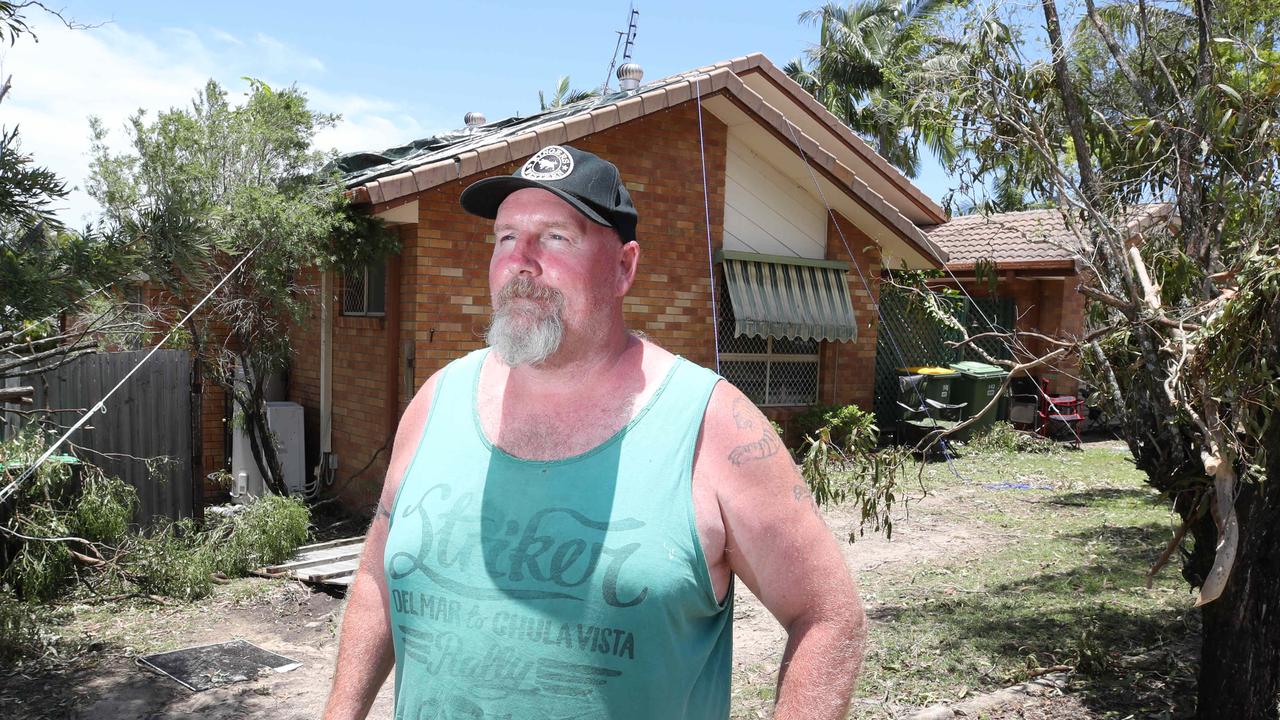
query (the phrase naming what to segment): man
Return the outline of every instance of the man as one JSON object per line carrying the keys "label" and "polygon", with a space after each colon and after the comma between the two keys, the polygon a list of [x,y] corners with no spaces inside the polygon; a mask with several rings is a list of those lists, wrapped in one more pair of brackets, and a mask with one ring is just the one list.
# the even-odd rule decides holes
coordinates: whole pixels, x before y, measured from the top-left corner
{"label": "man", "polygon": [[462,193],[464,210],[494,220],[494,248],[488,274],[494,314],[486,348],[454,362],[430,378],[409,405],[399,427],[382,497],[347,606],[336,673],[326,718],[362,718],[394,665],[397,718],[728,718],[733,577],[743,580],[789,633],[778,683],[776,718],[843,718],[862,658],[865,619],[854,583],[800,476],[765,416],[735,387],[626,330],[622,302],[635,279],[641,250],[635,238],[636,212],[614,165],[567,145],[540,150],[515,175],[483,179]]}

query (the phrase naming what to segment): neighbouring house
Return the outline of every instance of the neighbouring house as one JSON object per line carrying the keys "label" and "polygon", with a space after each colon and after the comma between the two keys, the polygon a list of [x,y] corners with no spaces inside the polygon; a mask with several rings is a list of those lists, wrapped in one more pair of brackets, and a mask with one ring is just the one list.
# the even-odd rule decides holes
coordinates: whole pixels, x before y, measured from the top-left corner
{"label": "neighbouring house", "polygon": [[[1086,299],[1078,290],[1092,262],[1082,255],[1080,238],[1067,223],[1060,209],[1052,208],[984,215],[978,214],[954,217],[944,224],[923,228],[930,238],[948,253],[948,277],[933,284],[940,286],[960,286],[982,306],[982,313],[972,312],[967,323],[971,333],[991,331],[988,320],[1004,331],[1015,330],[1068,340],[1084,337]],[[1176,227],[1176,215],[1171,204],[1149,204],[1134,210],[1126,229],[1130,243],[1140,242],[1143,234],[1157,228]],[[1079,363],[1069,360],[1032,371],[1037,378],[1047,379],[1052,393],[1075,395],[1079,388]],[[1013,359],[1027,360],[1052,350],[1044,340],[1027,336],[1019,341],[1026,347],[1013,351]]]}
{"label": "neighbouring house", "polygon": [[[919,227],[945,222],[944,211],[767,60],[757,53],[524,118],[487,122],[470,115],[465,129],[381,152],[348,155],[340,161],[354,201],[396,228],[402,251],[349,277],[313,272],[318,297],[312,314],[296,331],[297,356],[288,378],[288,397],[306,407],[309,456],[347,507],[370,507],[380,487],[399,414],[424,380],[451,360],[482,346],[489,310],[487,271],[492,239],[490,222],[466,214],[458,207],[459,192],[480,177],[511,173],[541,147],[569,142],[617,164],[640,214],[641,272],[625,306],[630,325],[677,354],[722,371],[780,423],[814,403],[873,404],[877,322],[874,305],[882,264],[915,269],[939,268],[947,257]],[[713,287],[720,318],[713,315]]]}

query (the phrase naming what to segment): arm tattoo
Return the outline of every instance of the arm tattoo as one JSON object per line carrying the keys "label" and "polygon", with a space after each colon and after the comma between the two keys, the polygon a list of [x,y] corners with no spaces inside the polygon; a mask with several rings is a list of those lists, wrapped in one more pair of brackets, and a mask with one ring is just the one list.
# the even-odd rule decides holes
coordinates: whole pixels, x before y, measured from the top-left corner
{"label": "arm tattoo", "polygon": [[803,483],[798,483],[793,488],[793,497],[796,503],[808,503],[815,514],[821,518],[821,513],[817,503],[807,485]]}
{"label": "arm tattoo", "polygon": [[379,502],[376,510],[375,519],[380,518],[386,518],[390,519],[392,513],[385,506],[382,502]]}
{"label": "arm tattoo", "polygon": [[735,424],[739,429],[747,431],[754,435],[757,427],[761,429],[758,439],[739,445],[731,451],[728,458],[733,465],[738,466],[773,456],[780,450],[781,444],[774,430],[757,408],[744,398],[739,397],[734,400],[732,411]]}

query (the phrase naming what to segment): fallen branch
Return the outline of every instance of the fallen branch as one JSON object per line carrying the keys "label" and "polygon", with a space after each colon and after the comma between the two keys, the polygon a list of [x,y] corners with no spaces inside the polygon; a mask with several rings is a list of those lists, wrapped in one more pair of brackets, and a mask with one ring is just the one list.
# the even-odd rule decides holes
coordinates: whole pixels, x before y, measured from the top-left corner
{"label": "fallen branch", "polygon": [[107,564],[105,560],[93,558],[73,550],[67,549],[68,553],[75,559],[83,563],[92,567],[99,567]]}
{"label": "fallen branch", "polygon": [[1027,679],[1031,679],[1052,673],[1059,672],[1070,672],[1075,670],[1074,666],[1060,664],[1047,667],[1035,668],[1028,671]]}
{"label": "fallen branch", "polygon": [[1206,507],[1205,500],[1209,495],[1202,492],[1193,510],[1181,524],[1158,558],[1148,571],[1145,578],[1145,585],[1149,590],[1153,585],[1154,577],[1168,562],[1181,543],[1193,522],[1197,521]]}
{"label": "fallen branch", "polygon": [[[1097,289],[1086,285],[1081,285],[1076,288],[1080,293],[1091,299],[1120,310],[1132,319],[1136,312],[1133,304]],[[1195,323],[1170,319],[1161,313],[1147,319],[1159,326],[1188,331],[1198,331],[1201,326]]]}
{"label": "fallen branch", "polygon": [[1028,362],[1015,365],[1004,378],[1001,384],[984,407],[950,429],[935,429],[926,434],[915,446],[914,451],[923,453],[942,438],[953,434],[978,422],[1002,397],[1015,375],[1051,362],[1061,357],[1067,353],[1067,348],[1060,348],[1045,355]]}
{"label": "fallen branch", "polygon": [[32,386],[20,386],[18,387],[12,387],[0,388],[0,402],[20,402],[29,404],[33,402],[35,388]]}

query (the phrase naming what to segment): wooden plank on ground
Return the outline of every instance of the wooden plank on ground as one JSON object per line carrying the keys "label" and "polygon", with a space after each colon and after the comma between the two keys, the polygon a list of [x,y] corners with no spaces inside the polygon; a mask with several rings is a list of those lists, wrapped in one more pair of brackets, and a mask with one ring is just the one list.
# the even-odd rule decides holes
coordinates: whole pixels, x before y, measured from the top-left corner
{"label": "wooden plank on ground", "polygon": [[256,573],[271,577],[288,577],[305,582],[344,586],[351,585],[363,549],[364,537],[360,536],[299,547],[289,562],[259,569]]}
{"label": "wooden plank on ground", "polygon": [[296,553],[288,562],[266,568],[267,572],[272,573],[284,572],[329,563],[337,560],[358,557],[363,550],[363,542],[353,545],[346,545],[307,552]]}

